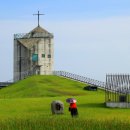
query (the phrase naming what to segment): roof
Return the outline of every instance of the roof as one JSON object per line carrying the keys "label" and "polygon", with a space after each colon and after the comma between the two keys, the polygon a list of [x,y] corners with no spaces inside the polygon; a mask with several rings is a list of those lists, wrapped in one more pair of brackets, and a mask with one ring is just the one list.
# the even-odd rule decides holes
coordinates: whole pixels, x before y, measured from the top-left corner
{"label": "roof", "polygon": [[44,29],[40,26],[38,26],[31,31],[28,33],[50,33],[48,31]]}
{"label": "roof", "polygon": [[28,33],[24,34],[16,34],[16,38],[19,42],[25,46],[25,47],[30,48],[40,40],[39,38],[53,38],[53,34],[48,32],[48,31],[44,29],[40,26],[37,26],[37,27],[33,29],[33,30]]}
{"label": "roof", "polygon": [[54,35],[50,33],[41,27],[39,26],[38,26],[31,31],[23,36],[22,38],[43,38],[47,37],[50,38],[51,37],[52,38],[53,36]]}

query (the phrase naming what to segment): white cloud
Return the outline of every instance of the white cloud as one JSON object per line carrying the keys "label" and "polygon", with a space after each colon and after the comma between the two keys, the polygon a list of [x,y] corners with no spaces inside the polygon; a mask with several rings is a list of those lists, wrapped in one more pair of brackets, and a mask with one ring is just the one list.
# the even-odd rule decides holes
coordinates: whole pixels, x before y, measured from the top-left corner
{"label": "white cloud", "polygon": [[[103,80],[105,79],[105,74],[108,73],[129,73],[130,71],[130,67],[129,69],[130,64],[129,62],[130,58],[129,54],[130,42],[129,34],[130,30],[130,26],[129,25],[130,21],[130,17],[123,17],[117,18],[119,17],[104,19],[88,21],[70,21],[62,23],[55,25],[55,27],[52,27],[55,32],[56,36],[55,44],[56,48],[57,51],[55,52],[57,56],[56,63],[56,68],[66,69],[66,70],[83,75],[87,75],[91,77],[96,79]],[[63,65],[61,67],[61,64],[57,61],[62,61]],[[60,52],[60,57],[59,55]]]}
{"label": "white cloud", "polygon": [[[48,26],[44,26],[49,31],[54,33],[55,39],[55,70],[64,70],[82,75],[84,75],[100,80],[105,80],[105,73],[130,73],[130,50],[129,52],[130,44],[130,37],[129,39],[130,27],[129,25],[130,21],[130,17],[111,17],[113,18],[87,20],[71,21],[46,21],[48,22],[43,24]],[[0,66],[0,72],[5,75],[0,78],[2,80],[7,80],[12,78],[13,67],[12,62],[13,64],[13,55],[11,54],[13,51],[13,34],[21,32],[28,32],[34,28],[35,26],[31,24],[30,25],[31,21],[26,22],[20,21],[1,21],[0,24],[1,28],[0,33],[1,37],[0,42],[0,58],[1,62]]]}

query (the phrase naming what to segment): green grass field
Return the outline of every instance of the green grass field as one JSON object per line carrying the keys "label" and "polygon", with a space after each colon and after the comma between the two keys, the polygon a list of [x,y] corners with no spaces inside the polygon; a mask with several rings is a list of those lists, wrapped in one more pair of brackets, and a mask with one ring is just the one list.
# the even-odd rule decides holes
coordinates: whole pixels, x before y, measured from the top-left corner
{"label": "green grass field", "polygon": [[[105,95],[104,91],[100,90],[96,91],[87,91],[82,89],[87,85],[82,83],[60,77],[54,76],[33,76],[18,82],[8,87],[4,88],[0,90],[0,130],[9,130],[7,129],[16,130],[89,130],[117,130],[115,129],[122,130],[130,130],[130,109],[108,108],[106,108],[104,103],[105,99],[104,95]],[[68,97],[73,97],[77,99],[77,104],[79,113],[79,117],[73,119],[70,115],[68,108],[69,104],[65,102]],[[63,102],[65,106],[64,113],[63,115],[52,115],[50,105],[53,100],[59,100]]]}

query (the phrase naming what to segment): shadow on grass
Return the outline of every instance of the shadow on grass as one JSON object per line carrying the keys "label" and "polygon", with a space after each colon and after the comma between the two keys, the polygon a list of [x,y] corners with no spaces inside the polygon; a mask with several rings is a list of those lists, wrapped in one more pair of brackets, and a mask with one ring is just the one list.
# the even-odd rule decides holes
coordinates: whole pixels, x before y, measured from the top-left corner
{"label": "shadow on grass", "polygon": [[105,103],[88,103],[86,104],[81,104],[77,106],[82,107],[84,107],[95,108],[93,107],[98,108],[106,108],[106,107]]}

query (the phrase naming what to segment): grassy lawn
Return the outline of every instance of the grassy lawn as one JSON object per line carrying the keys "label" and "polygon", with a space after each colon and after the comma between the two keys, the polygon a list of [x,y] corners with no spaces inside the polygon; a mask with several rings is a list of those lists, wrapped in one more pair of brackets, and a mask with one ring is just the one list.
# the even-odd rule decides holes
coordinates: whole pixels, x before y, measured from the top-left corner
{"label": "grassy lawn", "polygon": [[[91,129],[96,130],[110,130],[110,129],[114,130],[116,129],[121,130],[125,130],[130,129],[130,109],[106,108],[104,102],[105,97],[104,96],[104,91],[99,90],[95,92],[83,90],[83,87],[86,86],[85,84],[59,77],[55,76],[34,76],[29,78],[28,78],[15,84],[0,90],[0,129],[25,130],[53,130],[86,130]],[[77,99],[77,104],[79,113],[79,117],[72,119],[68,110],[69,104],[65,102],[68,97],[73,97]],[[52,115],[51,112],[50,105],[53,100],[59,100],[63,102],[65,106],[64,113],[63,115]]]}
{"label": "grassy lawn", "polygon": [[83,91],[83,86],[84,88],[85,84],[77,82],[71,80],[56,76],[33,76],[18,82],[17,83],[10,86],[6,88],[1,89],[0,92],[0,98],[20,98],[43,97],[53,97],[57,96],[74,95],[72,96],[81,95],[85,95],[86,93],[87,92]]}

